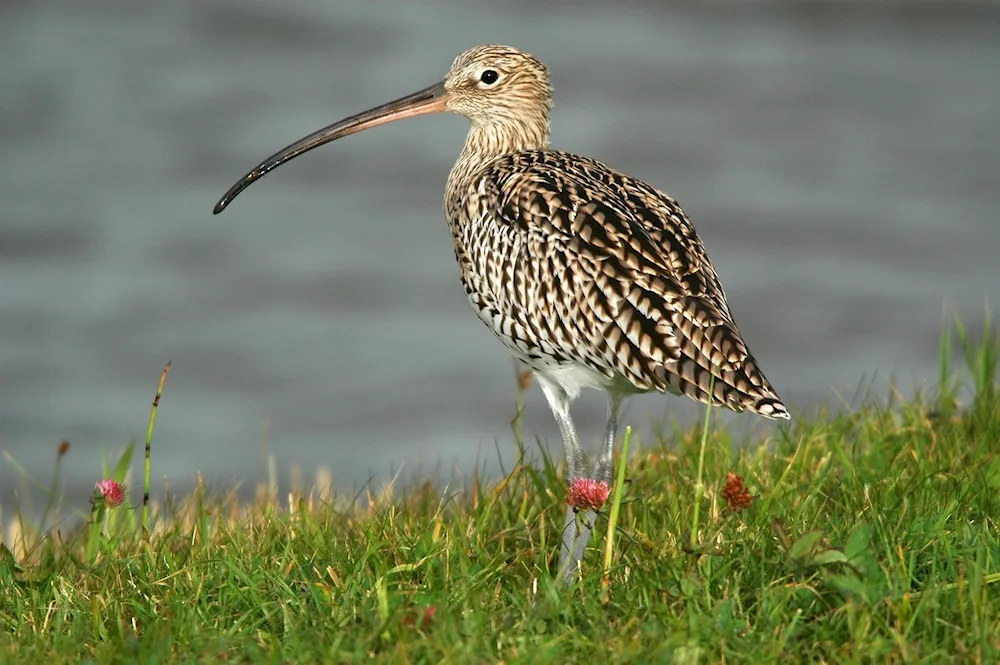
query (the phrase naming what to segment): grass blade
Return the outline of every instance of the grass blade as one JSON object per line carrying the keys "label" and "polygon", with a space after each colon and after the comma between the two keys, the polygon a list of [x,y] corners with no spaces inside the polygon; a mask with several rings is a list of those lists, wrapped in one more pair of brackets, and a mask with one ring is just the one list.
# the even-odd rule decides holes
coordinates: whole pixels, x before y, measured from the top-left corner
{"label": "grass blade", "polygon": [[614,548],[614,536],[621,506],[630,440],[632,431],[629,425],[625,430],[615,486],[615,490],[609,518],[605,545],[602,582],[602,596],[607,599],[607,593],[610,582],[610,570]]}
{"label": "grass blade", "polygon": [[712,396],[714,392],[714,384],[715,378],[714,373],[711,378],[706,407],[704,424],[701,436],[696,477],[694,506],[690,534],[690,549],[696,552],[698,545],[697,535],[699,526],[700,510],[700,503],[704,494],[704,487],[703,478],[705,455],[710,424],[710,417],[712,406]]}
{"label": "grass blade", "polygon": [[159,404],[166,379],[171,369],[172,363],[168,361],[162,372],[151,409],[145,444],[144,465],[144,486],[142,512],[141,525],[144,533],[148,533],[148,520],[151,464],[150,455],[155,422]]}

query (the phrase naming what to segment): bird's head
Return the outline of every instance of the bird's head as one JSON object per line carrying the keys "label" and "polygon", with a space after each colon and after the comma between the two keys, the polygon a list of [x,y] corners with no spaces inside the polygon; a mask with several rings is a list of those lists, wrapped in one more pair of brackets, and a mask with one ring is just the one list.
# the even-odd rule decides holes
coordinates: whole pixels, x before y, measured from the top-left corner
{"label": "bird's head", "polygon": [[457,57],[442,83],[448,109],[464,116],[477,125],[487,125],[498,122],[515,123],[541,119],[547,123],[552,101],[552,90],[547,69],[544,64],[529,54],[512,47],[495,45],[473,47]]}

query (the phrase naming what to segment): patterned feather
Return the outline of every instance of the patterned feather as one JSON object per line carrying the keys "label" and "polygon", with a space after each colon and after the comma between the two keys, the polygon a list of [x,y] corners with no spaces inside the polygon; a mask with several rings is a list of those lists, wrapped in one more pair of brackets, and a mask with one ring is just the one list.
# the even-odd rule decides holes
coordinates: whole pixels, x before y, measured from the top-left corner
{"label": "patterned feather", "polygon": [[673,198],[594,159],[551,150],[532,150],[503,155],[487,163],[461,186],[448,189],[445,211],[454,240],[461,278],[474,309],[514,354],[535,370],[545,371],[553,366],[579,365],[599,373],[606,386],[631,392],[668,391],[713,403],[739,411],[746,409],[771,418],[788,418],[787,411],[748,350],[732,318],[721,283],[692,224]]}

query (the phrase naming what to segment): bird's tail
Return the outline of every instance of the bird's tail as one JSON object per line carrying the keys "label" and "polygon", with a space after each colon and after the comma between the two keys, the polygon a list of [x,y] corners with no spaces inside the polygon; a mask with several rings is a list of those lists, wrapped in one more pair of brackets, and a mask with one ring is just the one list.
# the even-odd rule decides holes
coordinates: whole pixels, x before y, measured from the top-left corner
{"label": "bird's tail", "polygon": [[699,353],[693,357],[683,354],[677,360],[666,365],[664,377],[669,391],[690,397],[704,403],[711,401],[713,405],[725,407],[740,412],[745,410],[773,419],[790,419],[789,412],[769,382],[757,366],[753,357],[748,354],[740,364],[729,369],[709,368],[707,358]]}

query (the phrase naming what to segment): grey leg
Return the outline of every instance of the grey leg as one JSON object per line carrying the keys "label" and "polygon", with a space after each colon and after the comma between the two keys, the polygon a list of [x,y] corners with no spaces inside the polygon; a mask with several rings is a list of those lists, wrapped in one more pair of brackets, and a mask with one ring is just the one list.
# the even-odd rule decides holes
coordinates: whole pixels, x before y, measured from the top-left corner
{"label": "grey leg", "polygon": [[[572,568],[567,570],[564,576],[564,581],[567,586],[571,584],[576,576],[578,567],[581,562],[593,528],[596,520],[596,511],[589,510],[576,517],[579,517],[579,530],[574,541],[571,546],[571,551],[567,553],[572,564]],[[573,510],[572,506],[568,510]],[[565,558],[565,554],[561,559]]]}
{"label": "grey leg", "polygon": [[[592,478],[598,481],[602,481],[611,486],[614,468],[613,455],[616,436],[618,411],[623,401],[623,396],[609,392],[609,399],[608,416],[602,453],[595,466]],[[587,511],[582,517],[580,528],[572,549],[572,560],[578,563],[582,558],[596,519],[596,511]],[[572,582],[568,578],[567,583]]]}
{"label": "grey leg", "polygon": [[539,375],[536,375],[549,404],[559,428],[563,440],[566,463],[566,474],[568,482],[583,476],[586,459],[580,444],[571,419],[569,411],[570,399],[560,387],[551,383]]}
{"label": "grey leg", "polygon": [[579,568],[580,558],[572,555],[577,550],[577,510],[571,506],[567,506],[562,537],[558,567],[558,575],[568,587],[575,579]]}
{"label": "grey leg", "polygon": [[[574,480],[584,476],[585,458],[569,413],[570,398],[561,387],[555,384],[542,375],[536,374],[541,388],[546,397],[560,430],[563,441],[566,461],[566,473],[567,487]],[[575,578],[579,563],[579,558],[570,555],[579,549],[582,555],[583,546],[577,546],[577,519],[576,510],[568,505],[562,535],[562,542],[558,567],[560,575],[568,585]],[[589,539],[589,528],[584,528]]]}
{"label": "grey leg", "polygon": [[611,485],[614,470],[613,457],[618,421],[618,412],[623,402],[623,395],[608,392],[608,415],[603,450],[596,464],[592,478],[598,481],[603,481]]}

